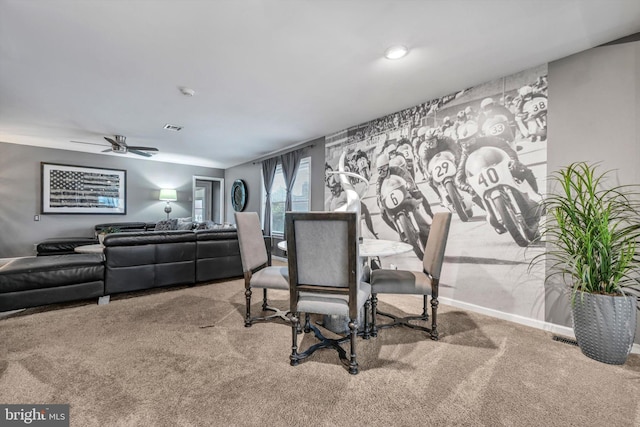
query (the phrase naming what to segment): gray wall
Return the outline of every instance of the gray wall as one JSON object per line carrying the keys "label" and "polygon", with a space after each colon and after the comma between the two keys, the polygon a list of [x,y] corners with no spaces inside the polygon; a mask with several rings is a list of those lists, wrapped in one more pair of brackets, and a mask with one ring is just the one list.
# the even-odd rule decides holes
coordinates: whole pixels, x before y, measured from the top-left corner
{"label": "gray wall", "polygon": [[[549,134],[548,157],[548,170],[550,174],[560,167],[576,161],[602,161],[602,171],[616,168],[619,183],[640,184],[640,42],[624,44],[596,48],[550,63],[548,70],[549,94],[548,127]],[[568,298],[560,296],[566,293],[567,287],[556,281],[545,285],[546,320],[552,323],[571,326],[570,313]],[[636,335],[636,342],[640,342],[640,329]]]}
{"label": "gray wall", "polygon": [[[178,202],[172,202],[172,217],[190,217],[192,210],[192,175],[224,178],[224,170],[165,163],[134,158],[130,156],[111,156],[12,144],[0,142],[0,258],[31,255],[35,253],[34,244],[49,237],[93,236],[93,226],[97,223],[138,221],[153,222],[166,218],[164,211],[165,202],[158,200],[159,188],[175,188],[178,192]],[[127,170],[127,215],[61,215],[41,214],[41,175],[40,162],[122,169]],[[36,214],[40,215],[40,222],[33,221]]]}
{"label": "gray wall", "polygon": [[[640,183],[640,74],[640,41],[625,44],[596,48],[550,63],[548,70],[549,95],[548,130],[548,173],[552,172],[562,166],[579,160],[602,161],[603,169],[619,169],[619,181],[627,183]],[[545,287],[545,321],[563,326],[571,326],[569,303],[566,293],[566,287],[558,283],[547,283]],[[312,156],[312,210],[324,210],[324,143],[318,141],[310,152]],[[244,176],[250,188],[260,187],[260,164],[247,164],[225,170],[227,178]],[[260,212],[260,207],[257,203],[246,208]],[[636,335],[636,342],[640,342],[640,329]],[[226,186],[230,185],[233,180],[226,180]]]}
{"label": "gray wall", "polygon": [[[225,200],[229,200],[230,196],[231,186],[236,179],[242,179],[246,183],[248,197],[245,212],[253,211],[261,214],[262,210],[261,196],[263,188],[262,180],[261,161],[255,161],[242,164],[225,170]],[[319,211],[324,209],[324,166],[325,162],[324,147],[324,137],[300,145],[305,146],[302,157],[311,156],[311,208],[315,211]],[[235,223],[234,216],[234,211],[230,203],[226,203],[226,222]]]}

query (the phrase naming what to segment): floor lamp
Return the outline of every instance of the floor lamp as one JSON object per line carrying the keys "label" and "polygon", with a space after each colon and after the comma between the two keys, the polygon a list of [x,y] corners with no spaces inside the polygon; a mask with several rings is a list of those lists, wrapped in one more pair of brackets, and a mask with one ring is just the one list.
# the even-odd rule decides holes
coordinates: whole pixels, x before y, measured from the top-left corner
{"label": "floor lamp", "polygon": [[167,215],[167,219],[169,219],[169,215],[172,210],[171,205],[170,207],[170,202],[175,201],[177,201],[177,193],[175,189],[161,189],[160,191],[159,200],[164,201],[166,201],[166,205],[164,209],[164,211]]}

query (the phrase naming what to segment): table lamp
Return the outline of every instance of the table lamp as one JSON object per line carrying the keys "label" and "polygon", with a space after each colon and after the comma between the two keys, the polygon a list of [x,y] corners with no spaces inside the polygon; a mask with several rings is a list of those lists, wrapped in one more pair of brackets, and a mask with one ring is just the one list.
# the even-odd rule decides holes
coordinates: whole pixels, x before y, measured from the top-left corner
{"label": "table lamp", "polygon": [[160,191],[159,200],[164,201],[166,201],[166,205],[164,209],[164,210],[167,215],[167,219],[169,219],[169,215],[172,209],[170,205],[171,200],[172,201],[177,201],[177,193],[175,189],[161,189]]}

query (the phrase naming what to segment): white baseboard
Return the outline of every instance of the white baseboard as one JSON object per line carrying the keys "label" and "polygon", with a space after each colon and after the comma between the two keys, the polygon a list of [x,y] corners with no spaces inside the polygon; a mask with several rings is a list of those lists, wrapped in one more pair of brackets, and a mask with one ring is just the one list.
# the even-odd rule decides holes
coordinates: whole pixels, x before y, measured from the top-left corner
{"label": "white baseboard", "polygon": [[[465,302],[455,300],[444,297],[439,297],[438,300],[444,304],[489,316],[536,328],[560,335],[570,338],[575,339],[573,328],[550,323],[513,314],[507,313]],[[631,353],[636,354],[640,354],[640,344],[634,342]]]}

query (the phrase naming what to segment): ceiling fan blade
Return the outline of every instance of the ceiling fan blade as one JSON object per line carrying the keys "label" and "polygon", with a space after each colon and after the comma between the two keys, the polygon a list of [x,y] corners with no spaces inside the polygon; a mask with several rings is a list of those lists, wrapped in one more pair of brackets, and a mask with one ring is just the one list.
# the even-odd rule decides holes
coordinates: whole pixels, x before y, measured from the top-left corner
{"label": "ceiling fan blade", "polygon": [[109,149],[102,150],[102,152],[113,152],[113,149],[111,148],[107,148]]}
{"label": "ceiling fan blade", "polygon": [[113,147],[119,147],[121,144],[117,142],[113,139],[108,137],[104,137],[104,139],[108,141]]}
{"label": "ceiling fan blade", "polygon": [[135,146],[128,146],[129,151],[133,150],[152,151],[156,152],[159,151],[157,148],[153,147]]}
{"label": "ceiling fan blade", "polygon": [[132,153],[146,157],[151,157],[151,154],[141,151],[134,149],[129,148],[128,151],[128,152]]}
{"label": "ceiling fan blade", "polygon": [[92,145],[101,146],[103,147],[107,145],[103,144],[102,144],[90,142],[80,141],[70,140],[70,142],[74,143],[78,143]]}

